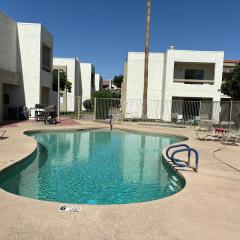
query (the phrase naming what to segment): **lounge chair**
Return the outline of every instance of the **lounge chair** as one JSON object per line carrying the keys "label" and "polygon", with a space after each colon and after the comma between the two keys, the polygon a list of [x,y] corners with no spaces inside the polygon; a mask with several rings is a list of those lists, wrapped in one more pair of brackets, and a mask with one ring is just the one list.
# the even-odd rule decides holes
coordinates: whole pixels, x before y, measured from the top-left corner
{"label": "lounge chair", "polygon": [[211,120],[206,120],[204,119],[199,121],[199,125],[198,128],[196,128],[195,132],[199,140],[215,140],[219,138],[219,135],[215,133],[215,132],[213,128],[213,121]]}
{"label": "lounge chair", "polygon": [[197,130],[195,132],[197,136],[198,139],[201,140],[216,140],[218,138],[218,134],[217,136],[213,131]]}
{"label": "lounge chair", "polygon": [[4,135],[6,134],[6,130],[0,130],[0,140],[4,139]]}
{"label": "lounge chair", "polygon": [[232,143],[234,146],[239,139],[240,141],[240,130],[236,131],[238,132],[227,132],[222,135],[221,142],[226,145],[228,143]]}

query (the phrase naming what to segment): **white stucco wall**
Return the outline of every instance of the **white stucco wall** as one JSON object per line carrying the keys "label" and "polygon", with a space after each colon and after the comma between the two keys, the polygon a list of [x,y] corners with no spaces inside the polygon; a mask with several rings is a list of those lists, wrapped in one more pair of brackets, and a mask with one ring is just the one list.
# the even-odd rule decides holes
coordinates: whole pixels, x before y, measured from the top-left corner
{"label": "white stucco wall", "polygon": [[1,69],[13,72],[17,72],[17,56],[18,52],[17,45],[17,26],[16,22],[0,11],[0,69]]}
{"label": "white stucco wall", "polygon": [[67,78],[72,84],[72,89],[71,93],[67,93],[67,111],[69,112],[73,112],[77,110],[77,101],[76,96],[80,96],[81,92],[81,82],[80,69],[79,65],[80,63],[78,59],[74,58],[54,58],[53,61],[53,68],[66,67],[67,74]]}
{"label": "white stucco wall", "polygon": [[41,24],[32,24],[18,23],[19,43],[20,49],[21,63],[23,78],[23,84],[25,99],[25,103],[28,108],[34,107],[35,103],[40,103],[40,71],[41,73],[40,64],[40,60],[41,54],[40,49],[41,43],[40,39],[41,39]]}
{"label": "white stucco wall", "polygon": [[100,91],[98,90],[102,89],[102,83],[103,79],[101,75],[99,74],[95,74],[95,91]]}
{"label": "white stucco wall", "polygon": [[[48,88],[48,104],[51,104],[52,96],[51,98],[52,80],[52,65],[49,72],[42,69],[42,43],[53,49],[53,40],[52,36],[41,24],[23,23],[18,23],[19,45],[20,49],[21,67],[23,78],[23,84],[25,99],[25,105],[29,108],[34,107],[38,103],[43,103],[44,100],[42,99],[43,95],[42,91],[43,91],[42,87]],[[52,61],[52,55],[51,57],[51,63]]]}
{"label": "white stucco wall", "polygon": [[[124,81],[127,81],[125,86],[122,86],[127,90],[124,94],[126,101],[126,105],[125,107],[127,115],[129,112],[129,117],[141,117],[142,111],[142,104],[144,81],[144,53],[129,53],[128,56],[126,69],[125,70],[127,75]],[[164,54],[160,53],[150,53],[149,58],[149,71],[148,94],[148,108],[153,110],[148,112],[148,117],[155,118],[159,118],[160,116],[161,100],[163,83],[164,63]],[[156,108],[159,111],[155,111]]]}
{"label": "white stucco wall", "polygon": [[[17,30],[17,26],[16,22],[2,12],[0,10],[0,71],[8,71],[13,73],[17,73],[18,71],[18,43]],[[3,95],[7,93],[4,90],[3,82],[6,83],[6,79],[1,79],[0,77],[0,121],[4,120],[3,119],[5,105],[4,107],[3,102]]]}
{"label": "white stucco wall", "polygon": [[91,98],[91,95],[94,90],[91,86],[91,77],[93,73],[95,78],[95,70],[94,66],[90,63],[80,63],[81,78],[82,84],[82,95],[83,101]]}

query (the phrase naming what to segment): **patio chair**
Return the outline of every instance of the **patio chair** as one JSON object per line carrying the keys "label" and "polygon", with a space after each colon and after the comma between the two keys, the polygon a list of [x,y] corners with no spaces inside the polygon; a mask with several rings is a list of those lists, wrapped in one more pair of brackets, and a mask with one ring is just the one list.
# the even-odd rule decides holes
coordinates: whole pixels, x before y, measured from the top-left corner
{"label": "patio chair", "polygon": [[176,123],[180,123],[184,122],[184,119],[182,114],[178,114],[177,116],[177,120]]}
{"label": "patio chair", "polygon": [[171,117],[176,124],[181,123],[184,121],[183,115],[181,114],[176,113],[172,113],[171,116]]}
{"label": "patio chair", "polygon": [[0,130],[0,140],[3,140],[4,138],[5,133],[6,135],[6,130]]}
{"label": "patio chair", "polygon": [[200,117],[201,116],[193,116],[193,118],[192,119],[188,119],[188,124],[190,125],[190,129],[192,126],[198,126],[199,125]]}
{"label": "patio chair", "polygon": [[232,143],[232,145],[236,145],[236,141],[237,143],[239,139],[240,141],[240,130],[239,130],[235,132],[225,132],[222,136],[221,141],[225,146],[228,143]]}

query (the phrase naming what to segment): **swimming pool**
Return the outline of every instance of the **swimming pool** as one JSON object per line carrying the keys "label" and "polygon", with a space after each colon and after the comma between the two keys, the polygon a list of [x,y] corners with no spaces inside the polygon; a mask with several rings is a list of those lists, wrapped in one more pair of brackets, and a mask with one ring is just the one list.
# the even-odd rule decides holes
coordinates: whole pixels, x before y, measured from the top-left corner
{"label": "swimming pool", "polygon": [[0,173],[0,187],[5,190],[14,194],[41,200],[69,203],[98,204],[120,204],[142,202],[163,198],[176,193],[184,187],[185,183],[184,179],[177,174],[173,170],[162,157],[162,149],[168,145],[178,142],[183,141],[183,138],[170,136],[154,135],[149,134],[115,130],[111,132],[107,130],[85,130],[83,131],[65,131],[43,132],[34,132],[26,134],[37,140],[38,144],[38,148],[27,160]]}

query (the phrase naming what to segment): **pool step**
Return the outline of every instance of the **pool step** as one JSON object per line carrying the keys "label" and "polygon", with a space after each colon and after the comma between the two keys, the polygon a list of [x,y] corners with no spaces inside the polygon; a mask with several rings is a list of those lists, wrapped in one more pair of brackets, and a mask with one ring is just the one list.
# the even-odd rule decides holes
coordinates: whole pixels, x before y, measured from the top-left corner
{"label": "pool step", "polygon": [[167,190],[171,192],[172,193],[178,192],[178,191],[182,189],[182,187],[181,180],[176,177],[177,176],[173,176],[170,178],[170,182],[168,186],[167,185]]}
{"label": "pool step", "polygon": [[174,176],[169,180],[171,181],[171,185],[172,185],[179,190],[183,188],[182,187],[180,180],[178,179]]}

